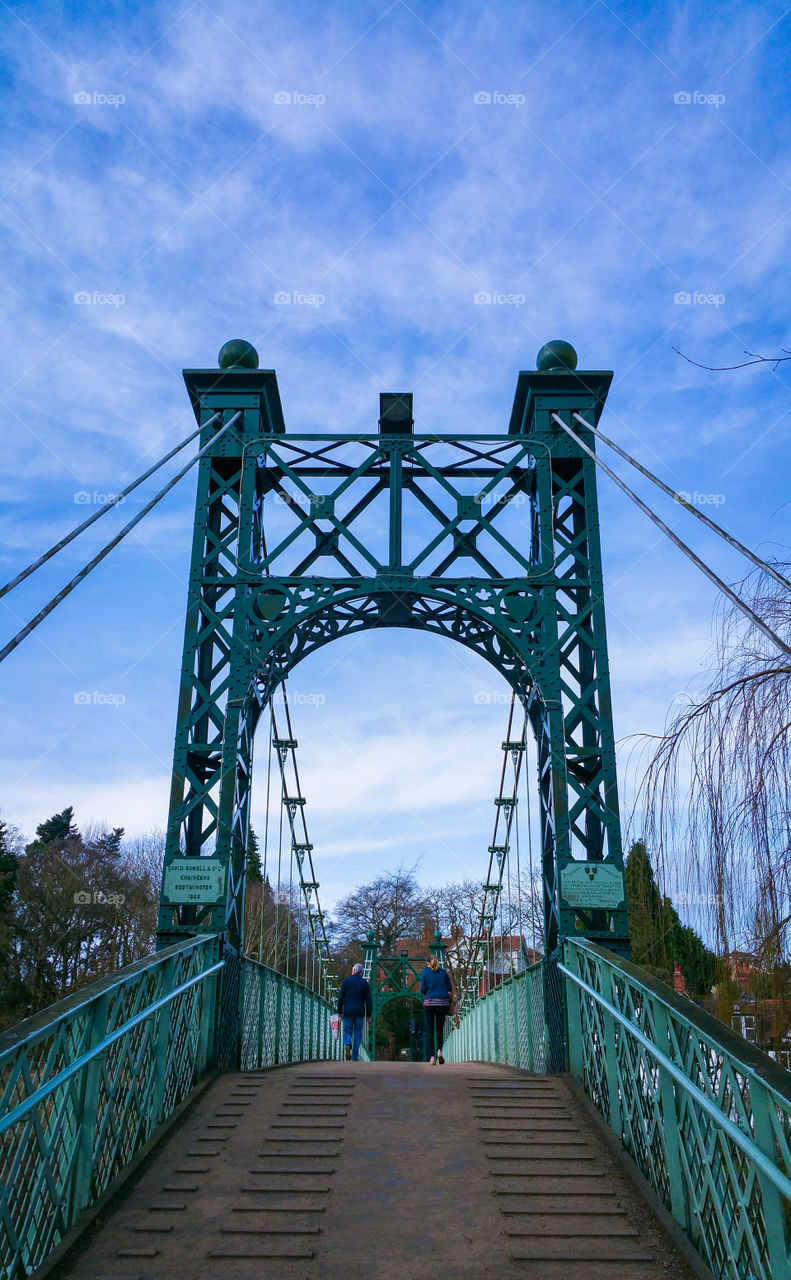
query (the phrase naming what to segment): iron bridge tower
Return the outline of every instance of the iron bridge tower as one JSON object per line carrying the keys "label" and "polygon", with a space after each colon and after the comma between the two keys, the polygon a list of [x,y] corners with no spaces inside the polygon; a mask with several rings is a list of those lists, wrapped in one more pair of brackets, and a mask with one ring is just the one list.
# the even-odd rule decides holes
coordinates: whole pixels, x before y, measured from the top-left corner
{"label": "iron bridge tower", "polygon": [[165,861],[158,921],[159,946],[198,932],[222,932],[230,977],[223,1000],[232,1023],[239,989],[232,976],[242,943],[245,868],[255,728],[274,691],[304,657],[337,638],[384,626],[420,629],[459,642],[485,658],[510,685],[525,708],[537,745],[550,1030],[555,1061],[562,1059],[559,959],[564,938],[584,936],[625,955],[629,951],[606,636],[595,463],[553,419],[555,413],[593,450],[596,438],[571,417],[575,413],[597,424],[613,373],[576,370],[576,352],[565,342],[543,346],[534,371],[519,372],[508,429],[496,433],[416,431],[411,393],[382,394],[376,433],[287,433],[274,370],[261,370],[252,345],[233,339],[220,352],[218,369],[188,369],[183,374],[206,452],[200,461]]}

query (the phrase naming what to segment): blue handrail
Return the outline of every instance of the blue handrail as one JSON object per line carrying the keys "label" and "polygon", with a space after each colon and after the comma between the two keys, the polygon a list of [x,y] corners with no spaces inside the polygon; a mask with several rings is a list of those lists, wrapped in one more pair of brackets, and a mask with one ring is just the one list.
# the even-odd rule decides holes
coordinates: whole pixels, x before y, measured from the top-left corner
{"label": "blue handrail", "polygon": [[565,945],[565,963],[557,964],[567,983],[569,1068],[718,1280],[774,1280],[791,1275],[788,1228],[791,1214],[791,1076],[769,1058],[703,1010],[642,969],[594,942],[570,938]]}
{"label": "blue handrail", "polygon": [[223,969],[225,962],[219,961],[207,969],[185,981],[172,991],[164,995],[105,1037],[96,1045],[76,1058],[68,1067],[58,1073],[21,1103],[0,1118],[0,1133],[4,1132],[31,1110],[38,1106],[41,1101],[84,1068],[90,1061],[102,1054],[113,1044],[189,989]]}
{"label": "blue handrail", "polygon": [[[695,1103],[711,1117],[745,1153],[770,1179],[785,1197],[791,1199],[791,1180],[772,1163],[753,1140],[716,1107],[706,1095],[632,1022],[590,985],[563,964],[558,964],[559,970],[590,996],[620,1024],[625,1028],[629,1035],[646,1048],[662,1070],[666,1071],[678,1085],[694,1098]],[[743,1064],[738,1064],[746,1074],[750,1069]]]}

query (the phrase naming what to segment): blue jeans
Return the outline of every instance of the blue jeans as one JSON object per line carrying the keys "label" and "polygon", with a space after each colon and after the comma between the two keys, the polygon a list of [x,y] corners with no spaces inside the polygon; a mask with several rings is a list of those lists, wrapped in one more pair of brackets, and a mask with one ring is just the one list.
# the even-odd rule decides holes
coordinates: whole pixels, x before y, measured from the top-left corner
{"label": "blue jeans", "polygon": [[351,1045],[352,1049],[352,1060],[358,1060],[364,1024],[364,1016],[343,1016],[344,1045]]}

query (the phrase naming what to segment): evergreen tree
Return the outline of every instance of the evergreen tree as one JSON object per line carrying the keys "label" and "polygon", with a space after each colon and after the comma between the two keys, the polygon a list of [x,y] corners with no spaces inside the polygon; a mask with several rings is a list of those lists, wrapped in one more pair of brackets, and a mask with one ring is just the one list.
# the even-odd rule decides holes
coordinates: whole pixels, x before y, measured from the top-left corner
{"label": "evergreen tree", "polygon": [[635,842],[624,865],[633,961],[672,986],[675,963],[679,964],[685,977],[688,993],[695,998],[707,997],[717,979],[719,962],[692,927],[683,925],[669,897],[662,895],[656,883],[652,866],[644,842]]}
{"label": "evergreen tree", "polygon": [[79,832],[73,824],[73,806],[69,806],[60,813],[56,814],[38,826],[36,830],[36,840],[30,843],[26,848],[26,852],[29,854],[57,842],[65,841],[69,839],[79,839]]}
{"label": "evergreen tree", "polygon": [[121,843],[126,830],[122,827],[118,827],[109,832],[104,832],[99,835],[95,841],[95,847],[100,854],[105,855],[113,859],[119,858],[121,851]]}
{"label": "evergreen tree", "polygon": [[631,951],[634,962],[667,982],[671,982],[673,969],[669,939],[672,929],[672,923],[664,906],[664,901],[655,882],[654,874],[644,842],[636,842],[632,847],[625,863],[625,880],[631,938]]}
{"label": "evergreen tree", "polygon": [[13,898],[16,889],[18,870],[18,860],[12,846],[7,824],[0,820],[0,967],[8,974],[10,950],[12,943]]}
{"label": "evergreen tree", "polygon": [[18,866],[18,860],[11,847],[8,829],[5,822],[0,821],[0,920],[2,919],[12,900],[16,885]]}
{"label": "evergreen tree", "polygon": [[252,826],[249,827],[246,856],[246,878],[247,884],[260,884],[262,880],[262,870],[258,839]]}

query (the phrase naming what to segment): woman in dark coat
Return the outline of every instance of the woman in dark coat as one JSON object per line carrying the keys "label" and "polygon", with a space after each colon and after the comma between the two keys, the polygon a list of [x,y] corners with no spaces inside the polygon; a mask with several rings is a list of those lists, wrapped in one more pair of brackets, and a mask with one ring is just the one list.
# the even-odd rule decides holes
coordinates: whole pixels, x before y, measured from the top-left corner
{"label": "woman in dark coat", "polygon": [[421,975],[420,982],[420,991],[423,998],[424,1020],[424,1058],[430,1065],[443,1064],[445,1060],[442,1054],[445,1020],[450,1008],[453,993],[451,980],[447,971],[440,965],[437,957],[433,955]]}

